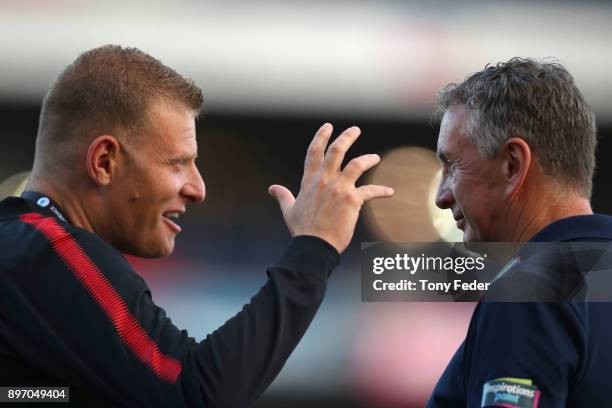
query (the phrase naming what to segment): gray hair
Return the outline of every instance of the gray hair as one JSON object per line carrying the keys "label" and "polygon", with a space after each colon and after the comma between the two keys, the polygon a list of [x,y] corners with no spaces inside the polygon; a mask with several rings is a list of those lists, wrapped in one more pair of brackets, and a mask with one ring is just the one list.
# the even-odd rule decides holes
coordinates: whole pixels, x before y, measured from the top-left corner
{"label": "gray hair", "polygon": [[472,74],[460,84],[451,83],[442,88],[438,95],[438,118],[452,105],[466,105],[472,112],[465,125],[465,132],[484,157],[494,158],[505,142],[513,137],[520,137],[528,143],[546,173],[559,182],[562,187],[573,187],[586,198],[590,198],[595,165],[596,127],[594,114],[577,87],[571,74],[559,62],[540,62],[526,58],[513,58],[508,61],[486,66],[482,71]]}

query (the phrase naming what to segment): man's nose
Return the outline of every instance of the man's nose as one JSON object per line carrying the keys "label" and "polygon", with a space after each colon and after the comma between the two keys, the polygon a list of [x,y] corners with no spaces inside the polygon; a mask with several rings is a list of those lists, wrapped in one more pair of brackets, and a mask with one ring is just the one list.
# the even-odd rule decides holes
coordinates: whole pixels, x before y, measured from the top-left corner
{"label": "man's nose", "polygon": [[443,177],[440,181],[436,194],[435,204],[442,209],[446,209],[451,208],[454,202],[454,198],[450,190],[447,185],[445,177]]}
{"label": "man's nose", "polygon": [[206,192],[205,184],[201,175],[198,169],[194,164],[190,175],[188,180],[182,187],[181,194],[189,199],[192,203],[200,203],[204,200]]}

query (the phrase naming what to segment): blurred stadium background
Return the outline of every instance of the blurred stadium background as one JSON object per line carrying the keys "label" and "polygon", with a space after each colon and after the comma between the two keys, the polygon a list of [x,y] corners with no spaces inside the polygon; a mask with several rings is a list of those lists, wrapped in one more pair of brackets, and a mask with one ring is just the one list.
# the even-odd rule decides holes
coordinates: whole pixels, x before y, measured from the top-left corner
{"label": "blurred stadium background", "polygon": [[608,2],[399,1],[259,2],[143,1],[0,1],[0,166],[1,194],[19,186],[20,174],[31,167],[40,101],[54,77],[82,51],[107,43],[136,46],[193,79],[205,90],[205,113],[198,125],[200,152],[199,164],[208,188],[205,204],[191,209],[181,222],[184,232],[179,236],[175,253],[164,260],[131,260],[150,285],[156,302],[164,307],[175,323],[199,340],[238,311],[265,281],[265,270],[281,253],[289,238],[276,203],[265,191],[270,183],[282,183],[297,192],[305,150],[315,130],[326,120],[338,130],[357,123],[364,133],[351,151],[351,157],[368,151],[385,155],[383,165],[366,177],[391,184],[397,191],[396,198],[366,207],[354,240],[330,281],[327,298],[309,331],[271,388],[263,396],[257,407],[421,407],[465,333],[474,304],[361,303],[359,243],[377,240],[422,241],[459,238],[456,229],[430,206],[437,164],[433,156],[438,128],[429,121],[438,88],[492,63],[516,56],[555,57],[569,68],[597,115],[600,138],[593,204],[596,211],[612,214],[610,166],[605,159],[611,155],[612,112],[610,108],[612,89],[612,4]]}

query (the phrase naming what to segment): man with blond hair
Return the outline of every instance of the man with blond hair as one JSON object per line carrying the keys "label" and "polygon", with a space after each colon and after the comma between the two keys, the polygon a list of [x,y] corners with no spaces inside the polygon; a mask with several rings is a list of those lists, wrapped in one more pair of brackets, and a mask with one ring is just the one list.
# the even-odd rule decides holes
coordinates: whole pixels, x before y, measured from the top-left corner
{"label": "man with blond hair", "polygon": [[340,169],[345,153],[361,132],[356,127],[347,129],[325,151],[333,129],[328,123],[320,127],[308,149],[300,193],[295,197],[284,186],[272,185],[268,192],[277,199],[293,239],[279,261],[267,270],[269,280],[239,313],[199,343],[175,326],[155,303],[145,282],[132,270],[122,253],[151,258],[170,255],[181,228],[176,222],[189,204],[204,201],[205,186],[195,161],[198,155],[195,124],[202,102],[201,89],[154,58],[134,48],[103,46],[84,53],[61,73],[43,100],[33,170],[24,195],[0,202],[0,290],[0,384],[4,386],[70,386],[70,400],[80,407],[97,402],[133,407],[223,406],[242,407],[252,404],[276,376],[312,320],[324,296],[327,278],[351,240],[361,206],[370,199],[392,195],[389,187],[370,185],[354,187],[358,178],[381,159],[376,155],[362,155]]}

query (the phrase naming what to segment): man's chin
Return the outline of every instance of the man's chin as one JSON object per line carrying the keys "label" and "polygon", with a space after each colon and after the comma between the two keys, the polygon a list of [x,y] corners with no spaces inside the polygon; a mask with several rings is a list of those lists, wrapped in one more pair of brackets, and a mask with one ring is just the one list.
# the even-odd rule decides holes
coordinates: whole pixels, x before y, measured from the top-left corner
{"label": "man's chin", "polygon": [[161,258],[166,257],[171,255],[174,250],[174,240],[173,238],[170,242],[165,245],[160,246],[157,250],[158,251],[152,251],[151,255],[147,257],[152,258]]}
{"label": "man's chin", "polygon": [[171,255],[174,249],[174,239],[163,242],[154,243],[150,243],[147,245],[143,245],[135,247],[126,252],[127,254],[143,258],[162,258]]}
{"label": "man's chin", "polygon": [[482,240],[477,237],[476,234],[474,234],[472,230],[466,226],[464,230],[463,237],[463,243],[468,247],[470,243],[475,243],[482,242]]}

